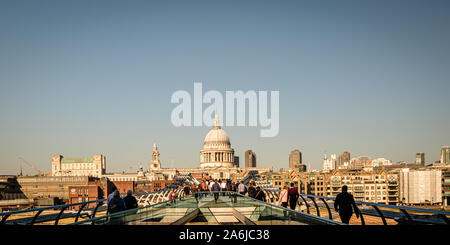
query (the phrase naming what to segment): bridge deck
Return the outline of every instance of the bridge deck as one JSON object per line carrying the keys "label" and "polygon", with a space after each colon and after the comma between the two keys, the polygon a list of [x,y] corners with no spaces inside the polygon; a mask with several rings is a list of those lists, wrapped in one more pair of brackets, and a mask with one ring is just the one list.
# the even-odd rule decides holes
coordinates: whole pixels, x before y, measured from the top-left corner
{"label": "bridge deck", "polygon": [[155,224],[160,225],[180,224],[193,225],[199,224],[218,225],[224,224],[233,225],[247,224],[248,225],[302,225],[319,224],[336,225],[341,223],[327,219],[287,209],[281,207],[258,201],[254,199],[238,195],[221,194],[216,201],[212,194],[205,193],[196,198],[193,195],[180,198],[172,202],[165,202],[140,208],[136,210],[126,211],[101,217],[86,220],[74,223],[80,225],[88,224],[101,225],[151,225]]}

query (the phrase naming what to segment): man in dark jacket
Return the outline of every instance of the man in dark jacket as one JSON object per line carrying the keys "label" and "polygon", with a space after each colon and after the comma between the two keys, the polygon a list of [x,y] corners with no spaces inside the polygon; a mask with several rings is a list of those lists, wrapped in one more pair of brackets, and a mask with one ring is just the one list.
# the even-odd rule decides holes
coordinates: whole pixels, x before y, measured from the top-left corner
{"label": "man in dark jacket", "polygon": [[294,187],[294,183],[291,183],[291,187],[288,191],[288,200],[290,208],[291,209],[295,210],[297,202],[297,201],[299,197],[298,191],[296,187]]}
{"label": "man in dark jacket", "polygon": [[123,198],[127,210],[130,209],[134,209],[138,207],[137,199],[132,195],[132,191],[130,190],[127,191],[127,196]]}
{"label": "man in dark jacket", "polygon": [[107,197],[107,204],[109,204],[109,203],[113,197],[115,192],[117,189],[115,186],[112,186],[112,191]]}
{"label": "man in dark jacket", "polygon": [[217,180],[214,180],[214,183],[211,188],[211,192],[213,192],[215,202],[216,204],[219,197],[219,193],[221,189],[219,184],[218,184]]}
{"label": "man in dark jacket", "polygon": [[256,186],[256,193],[254,198],[261,201],[266,202],[266,196],[262,189],[258,186],[257,188]]}
{"label": "man in dark jacket", "polygon": [[252,198],[255,198],[256,192],[256,188],[255,190],[254,184],[255,183],[251,182],[248,189],[248,196]]}
{"label": "man in dark jacket", "polygon": [[190,193],[190,188],[187,183],[184,183],[183,185],[178,188],[182,188],[183,193],[184,194],[179,196],[181,196],[180,200],[184,200],[183,199],[184,196],[188,196]]}
{"label": "man in dark jacket", "polygon": [[347,192],[348,187],[345,184],[342,188],[342,192],[337,195],[334,203],[334,207],[337,212],[338,212],[342,222],[348,224],[352,215],[353,211],[353,209],[355,213],[357,218],[359,218],[359,211],[357,207],[356,206],[353,196]]}
{"label": "man in dark jacket", "polygon": [[184,186],[183,191],[185,196],[189,195],[190,193],[190,186],[189,188],[188,184],[185,183]]}
{"label": "man in dark jacket", "polygon": [[120,196],[120,194],[118,190],[115,190],[112,198],[108,204],[108,212],[111,214],[126,210],[126,206],[124,201]]}

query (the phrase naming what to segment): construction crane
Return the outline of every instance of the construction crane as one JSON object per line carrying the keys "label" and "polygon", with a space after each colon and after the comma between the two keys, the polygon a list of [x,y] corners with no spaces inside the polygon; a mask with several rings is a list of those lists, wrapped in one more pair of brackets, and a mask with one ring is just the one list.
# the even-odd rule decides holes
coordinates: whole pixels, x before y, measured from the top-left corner
{"label": "construction crane", "polygon": [[39,176],[43,175],[43,174],[40,170],[35,167],[30,163],[21,157],[18,158],[21,160],[26,164],[32,168],[36,171],[37,171]]}

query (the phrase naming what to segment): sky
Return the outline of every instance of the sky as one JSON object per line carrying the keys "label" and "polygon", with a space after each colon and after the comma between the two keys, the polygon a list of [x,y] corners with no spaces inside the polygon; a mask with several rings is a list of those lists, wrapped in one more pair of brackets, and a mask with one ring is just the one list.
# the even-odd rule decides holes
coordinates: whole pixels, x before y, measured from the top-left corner
{"label": "sky", "polygon": [[[236,155],[240,156],[242,166],[244,152],[250,148],[256,153],[258,167],[274,166],[274,170],[288,166],[289,152],[297,148],[303,153],[303,163],[311,163],[312,169],[321,169],[323,154],[350,152],[352,157],[366,155],[375,158],[382,157],[392,160],[414,162],[416,152],[424,152],[427,164],[439,160],[440,148],[450,144],[450,27],[450,1],[442,1],[129,1],[18,1],[1,1],[0,9],[0,174],[18,174],[21,163],[17,158],[22,157],[44,172],[50,172],[52,154],[60,154],[67,158],[91,156],[98,153],[107,156],[107,172],[136,172],[140,163],[146,167],[149,162],[154,141],[158,143],[163,167],[199,167],[199,152],[210,127],[174,127],[169,119],[176,104],[171,103],[171,95],[179,89],[193,93],[194,82],[202,82],[204,91],[215,90],[221,92],[259,90],[280,92],[280,125],[278,136],[269,138],[259,138],[260,127],[223,127],[229,136]],[[34,170],[22,163],[24,174],[35,174]]]}

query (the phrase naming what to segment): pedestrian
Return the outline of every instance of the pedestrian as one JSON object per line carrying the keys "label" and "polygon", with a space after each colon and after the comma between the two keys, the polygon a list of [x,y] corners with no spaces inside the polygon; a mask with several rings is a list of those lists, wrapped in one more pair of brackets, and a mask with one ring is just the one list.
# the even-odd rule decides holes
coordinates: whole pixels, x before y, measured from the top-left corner
{"label": "pedestrian", "polygon": [[236,184],[235,183],[231,183],[230,187],[230,191],[233,192],[237,192]]}
{"label": "pedestrian", "polygon": [[127,196],[123,198],[127,210],[130,209],[134,209],[138,207],[137,199],[132,195],[132,191],[130,190],[127,191]]}
{"label": "pedestrian", "polygon": [[206,180],[202,180],[204,181],[201,183],[201,191],[203,192],[202,195],[205,196],[207,195],[208,187],[208,183],[207,185]]}
{"label": "pedestrian", "polygon": [[235,204],[237,201],[237,197],[236,193],[237,191],[237,187],[235,183],[232,183],[230,189],[231,192],[230,197]]}
{"label": "pedestrian", "polygon": [[108,210],[109,214],[111,214],[119,212],[126,210],[126,206],[124,200],[120,197],[120,193],[117,189],[113,192],[113,196],[108,205]]}
{"label": "pedestrian", "polygon": [[195,184],[193,184],[191,188],[191,192],[195,199],[198,204],[199,201],[199,190]]}
{"label": "pedestrian", "polygon": [[334,207],[335,209],[339,214],[342,223],[349,224],[349,222],[354,211],[357,218],[359,218],[359,210],[356,206],[353,196],[347,192],[348,188],[345,184],[343,187],[342,185],[342,192],[337,195],[334,203]]}
{"label": "pedestrian", "polygon": [[[289,207],[288,206],[288,189],[289,189],[287,185],[283,187],[283,189],[280,194],[278,201],[278,205],[280,205],[285,208]],[[287,211],[284,210],[283,212],[285,217],[287,216]]]}
{"label": "pedestrian", "polygon": [[222,195],[223,196],[225,196],[225,192],[227,191],[227,185],[226,180],[222,180],[221,184],[220,184]]}
{"label": "pedestrian", "polygon": [[297,203],[298,197],[299,199],[299,194],[297,189],[294,185],[294,183],[291,183],[291,187],[288,191],[288,198],[290,209],[291,209],[295,210]]}
{"label": "pedestrian", "polygon": [[283,207],[287,208],[288,204],[288,188],[289,190],[288,186],[284,186],[283,189],[280,194],[278,201],[278,205],[282,206]]}
{"label": "pedestrian", "polygon": [[185,183],[184,186],[183,190],[184,194],[184,196],[186,196],[190,195],[190,186],[189,188],[188,184]]}
{"label": "pedestrian", "polygon": [[266,196],[262,189],[258,186],[257,188],[256,186],[256,193],[254,198],[261,201],[266,202]]}
{"label": "pedestrian", "polygon": [[219,197],[220,187],[221,186],[217,183],[217,179],[214,183],[213,181],[213,184],[211,188],[211,192],[212,192],[214,196],[214,200],[216,204]]}
{"label": "pedestrian", "polygon": [[244,185],[243,181],[241,181],[238,187],[238,190],[239,194],[244,195],[246,194],[248,190],[247,191],[247,187]]}
{"label": "pedestrian", "polygon": [[226,185],[227,191],[231,191],[232,181],[228,179],[226,181]]}
{"label": "pedestrian", "polygon": [[114,196],[114,192],[118,189],[113,185],[112,187],[112,191],[107,197],[107,204],[109,204],[109,203],[113,197]]}
{"label": "pedestrian", "polygon": [[177,195],[174,190],[174,188],[171,188],[171,190],[169,194],[169,199],[171,204],[175,204],[176,200],[175,200],[177,196]]}
{"label": "pedestrian", "polygon": [[254,184],[255,183],[251,182],[248,189],[248,196],[252,198],[255,198],[256,192],[256,187],[255,189]]}

